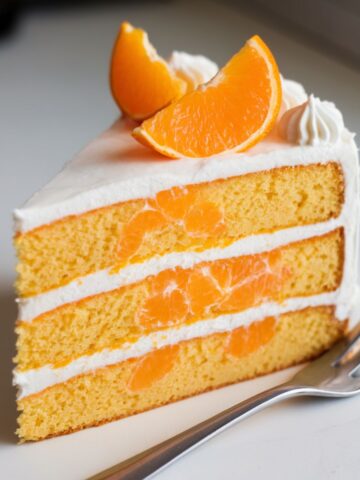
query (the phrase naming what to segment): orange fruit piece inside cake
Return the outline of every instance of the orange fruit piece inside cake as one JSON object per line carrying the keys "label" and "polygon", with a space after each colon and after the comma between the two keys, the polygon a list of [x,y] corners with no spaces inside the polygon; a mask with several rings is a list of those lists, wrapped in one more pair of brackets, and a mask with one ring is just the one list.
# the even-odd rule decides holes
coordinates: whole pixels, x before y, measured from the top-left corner
{"label": "orange fruit piece inside cake", "polygon": [[[112,62],[117,61],[130,80],[123,81],[115,70],[111,78],[113,93],[126,115],[92,142],[22,208],[15,211],[15,245],[18,256],[18,289],[17,353],[14,380],[18,387],[19,437],[23,440],[38,440],[114,420],[219,387],[295,365],[318,356],[346,334],[352,311],[357,276],[356,263],[358,208],[358,158],[355,143],[335,105],[307,95],[300,85],[280,78],[276,64],[267,46],[254,36],[210,84],[197,86],[208,74],[196,75],[205,64],[194,57],[191,69],[179,66],[179,59],[189,62],[187,54],[178,54],[167,64],[156,55],[149,64],[149,48],[143,32],[125,24],[116,44]],[[144,68],[145,75],[156,80],[166,101],[151,103],[145,89],[135,99],[139,103],[125,106],[125,99],[134,100],[135,77]],[[136,131],[154,143],[150,150],[132,137],[135,120],[150,115]],[[186,83],[187,93],[174,93],[179,78]],[[174,161],[161,154],[163,148],[176,153]],[[231,134],[223,136],[225,125],[232,125]],[[213,109],[222,104],[218,117],[212,117]],[[179,114],[179,123],[172,124],[175,109]],[[200,116],[194,128],[194,111]],[[183,111],[190,112],[184,121]]]}

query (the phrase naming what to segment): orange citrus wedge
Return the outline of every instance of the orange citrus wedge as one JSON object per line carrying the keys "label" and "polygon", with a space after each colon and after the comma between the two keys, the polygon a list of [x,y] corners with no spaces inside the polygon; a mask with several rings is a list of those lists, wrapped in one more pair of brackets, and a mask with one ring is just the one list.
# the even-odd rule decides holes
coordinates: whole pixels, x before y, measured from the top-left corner
{"label": "orange citrus wedge", "polygon": [[185,157],[205,157],[224,152],[241,152],[259,142],[273,127],[279,112],[282,94],[280,77],[277,65],[269,49],[259,36],[252,36],[244,46],[219,72],[209,83],[199,86],[196,90],[185,95],[145,121],[133,131],[133,136],[142,143],[151,147],[164,155],[174,158]]}
{"label": "orange citrus wedge", "polygon": [[124,113],[133,118],[139,120],[147,118],[166,106],[173,100],[181,97],[187,91],[187,85],[185,81],[177,77],[166,61],[161,58],[149,41],[145,31],[135,28],[125,21],[121,27],[113,49],[110,73],[110,84],[113,97],[120,108]]}

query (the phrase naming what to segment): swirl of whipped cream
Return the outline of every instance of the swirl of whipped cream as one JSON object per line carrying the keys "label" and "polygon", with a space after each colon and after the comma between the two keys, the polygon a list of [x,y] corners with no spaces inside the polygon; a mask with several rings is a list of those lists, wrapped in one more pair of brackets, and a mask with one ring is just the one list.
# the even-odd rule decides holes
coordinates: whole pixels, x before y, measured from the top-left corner
{"label": "swirl of whipped cream", "polygon": [[176,75],[186,81],[189,91],[193,90],[198,86],[211,80],[218,72],[218,65],[206,57],[201,55],[193,55],[183,52],[174,51],[171,56],[168,62],[171,68],[175,71]]}
{"label": "swirl of whipped cream", "polygon": [[309,98],[303,86],[299,83],[293,80],[287,79],[281,76],[281,80],[283,93],[281,111],[283,112],[301,104],[305,102]]}
{"label": "swirl of whipped cream", "polygon": [[311,94],[307,101],[300,105],[290,109],[284,113],[279,122],[278,129],[281,136],[289,142],[301,145],[317,145],[327,143],[336,143],[340,140],[344,127],[343,117],[341,113],[332,102],[322,101]]}

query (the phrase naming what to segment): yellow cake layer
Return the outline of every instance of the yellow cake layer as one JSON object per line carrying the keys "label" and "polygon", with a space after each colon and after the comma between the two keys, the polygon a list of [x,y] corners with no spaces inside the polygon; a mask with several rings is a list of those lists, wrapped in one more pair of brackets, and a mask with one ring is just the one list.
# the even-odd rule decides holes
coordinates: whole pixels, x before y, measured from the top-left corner
{"label": "yellow cake layer", "polygon": [[[19,259],[17,288],[21,296],[33,295],[63,285],[76,278],[114,265],[121,266],[130,262],[140,262],[155,255],[163,255],[174,251],[201,250],[216,246],[224,246],[242,237],[294,226],[326,221],[339,215],[343,201],[343,175],[340,167],[334,162],[323,165],[285,167],[187,187],[182,189],[177,188],[161,193],[154,199],[130,201],[92,211],[82,215],[70,217],[16,236],[15,243]],[[139,228],[144,228],[144,232],[139,232]]]}
{"label": "yellow cake layer", "polygon": [[[264,344],[247,346],[248,354],[236,348],[229,349],[229,341],[233,341],[232,333],[217,334],[184,342],[177,346],[175,351],[168,356],[169,368],[163,370],[147,356],[137,359],[133,359],[83,375],[71,379],[65,383],[53,386],[41,392],[18,400],[18,407],[20,411],[18,435],[24,440],[37,440],[99,424],[133,414],[211,389],[278,370],[304,361],[317,356],[327,349],[344,334],[345,324],[339,322],[334,318],[333,309],[329,307],[318,307],[282,315],[274,325],[272,334],[263,336]],[[166,356],[158,350],[154,355]],[[139,368],[143,370],[139,383]],[[152,381],[146,381],[150,374]],[[144,377],[145,369],[149,375]],[[136,375],[137,384],[133,383]]]}
{"label": "yellow cake layer", "polygon": [[[19,370],[25,370],[49,364],[62,365],[79,356],[91,354],[105,348],[117,348],[126,341],[134,341],[145,334],[167,328],[182,325],[206,318],[212,318],[222,314],[241,311],[269,300],[280,301],[289,297],[314,295],[335,290],[341,282],[343,261],[343,230],[339,229],[325,235],[294,243],[272,251],[256,255],[208,262],[187,270],[166,271],[137,283],[66,305],[38,317],[31,322],[20,322],[17,327],[18,339],[17,343],[18,351],[17,360]],[[228,283],[229,271],[234,284]],[[219,295],[216,287],[222,283]],[[153,306],[154,316],[148,316]],[[266,273],[262,273],[265,265]]]}

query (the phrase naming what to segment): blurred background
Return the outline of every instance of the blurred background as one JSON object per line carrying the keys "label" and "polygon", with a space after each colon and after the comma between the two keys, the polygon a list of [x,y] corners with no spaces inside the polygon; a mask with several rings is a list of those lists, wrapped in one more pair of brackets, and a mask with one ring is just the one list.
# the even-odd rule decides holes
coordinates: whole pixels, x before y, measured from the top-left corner
{"label": "blurred background", "polygon": [[206,55],[221,65],[240,48],[244,41],[255,33],[260,34],[271,48],[285,77],[293,78],[303,83],[307,91],[334,101],[343,112],[347,126],[355,132],[360,132],[360,0],[211,0],[114,1],[16,0],[0,1],[0,310],[1,314],[0,333],[0,412],[1,436],[11,436],[14,429],[14,406],[10,372],[14,341],[13,326],[16,316],[13,289],[15,259],[12,244],[12,210],[20,205],[60,169],[64,162],[69,159],[93,137],[110,125],[118,113],[109,93],[108,82],[108,67],[111,48],[121,22],[127,20],[148,31],[151,41],[163,56],[168,56],[173,49]]}

